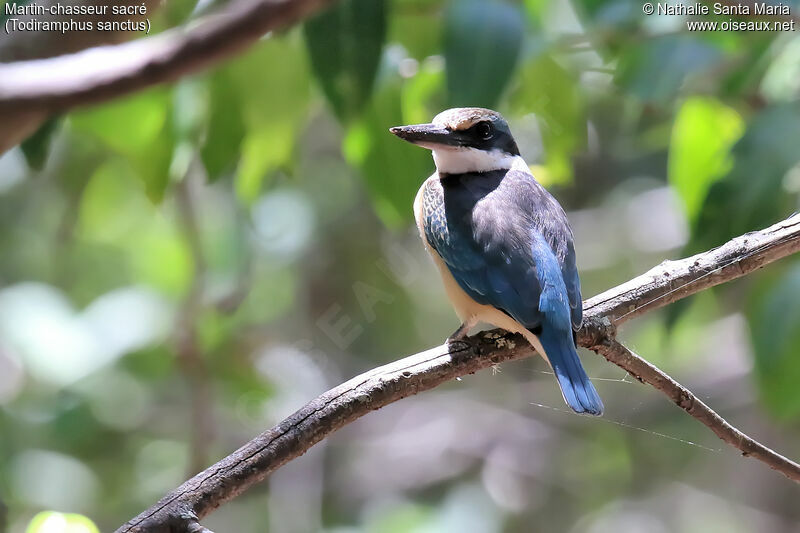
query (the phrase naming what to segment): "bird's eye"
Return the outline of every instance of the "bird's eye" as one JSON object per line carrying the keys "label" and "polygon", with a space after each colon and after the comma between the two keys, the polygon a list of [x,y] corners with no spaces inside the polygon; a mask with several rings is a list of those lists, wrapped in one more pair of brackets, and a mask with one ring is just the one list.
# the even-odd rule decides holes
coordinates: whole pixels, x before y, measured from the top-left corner
{"label": "bird's eye", "polygon": [[492,137],[494,133],[494,129],[490,122],[480,122],[475,126],[475,130],[478,137],[484,140],[488,140]]}

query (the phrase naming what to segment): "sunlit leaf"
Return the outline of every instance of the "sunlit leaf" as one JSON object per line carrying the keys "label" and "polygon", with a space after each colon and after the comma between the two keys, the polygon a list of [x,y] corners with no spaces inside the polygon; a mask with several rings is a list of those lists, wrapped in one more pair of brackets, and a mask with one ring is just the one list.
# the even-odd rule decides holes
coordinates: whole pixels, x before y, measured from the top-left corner
{"label": "sunlit leaf", "polygon": [[104,164],[93,173],[84,190],[80,206],[77,230],[83,238],[95,241],[110,243],[118,243],[127,235],[141,229],[142,223],[154,216],[154,208],[149,204],[144,196],[141,184],[137,183],[130,169],[119,161],[112,161]]}
{"label": "sunlit leaf", "polygon": [[358,168],[364,177],[377,213],[386,224],[395,227],[406,223],[412,217],[412,205],[417,189],[434,168],[429,152],[399,140],[387,131],[389,127],[405,123],[400,104],[401,85],[399,79],[389,82],[375,94],[373,101],[362,117],[348,128],[343,144],[343,152],[348,162]]}
{"label": "sunlit leaf", "polygon": [[63,513],[52,511],[44,511],[36,514],[26,528],[25,533],[99,533],[99,530],[92,520],[86,516],[74,513]]}
{"label": "sunlit leaf", "polygon": [[796,203],[783,187],[786,174],[800,162],[800,153],[797,149],[797,140],[800,136],[800,107],[796,104],[785,104],[767,108],[753,118],[743,136],[733,147],[734,166],[725,177],[713,183],[705,199],[700,213],[695,222],[690,250],[698,250],[716,246],[734,236],[766,226],[796,210]]}
{"label": "sunlit leaf", "polygon": [[171,94],[169,90],[157,89],[147,91],[87,110],[76,112],[70,115],[70,124],[75,130],[92,136],[100,140],[113,150],[127,159],[138,176],[145,184],[148,196],[155,201],[160,201],[169,182],[169,173],[175,141],[171,123]]}
{"label": "sunlit leaf", "polygon": [[729,171],[732,165],[730,149],[743,133],[744,123],[740,115],[733,109],[714,99],[698,97],[689,99],[683,103],[674,123],[670,145],[668,168],[668,175],[671,185],[676,189],[684,204],[690,219],[694,220],[698,215],[704,199],[711,185]]}
{"label": "sunlit leaf", "polygon": [[[118,161],[112,161],[101,166],[91,177],[81,201],[77,230],[80,237],[91,242],[100,243],[127,252],[127,268],[131,271],[125,275],[132,281],[155,287],[169,295],[181,294],[188,283],[191,270],[187,248],[177,229],[157,207],[148,202],[131,170]],[[97,273],[98,279],[104,279],[107,274]]]}
{"label": "sunlit leaf", "polygon": [[157,138],[166,125],[169,111],[169,93],[163,90],[151,90],[85,110],[75,112],[70,115],[71,125],[77,130],[90,133],[112,148],[123,153],[131,153],[147,149]]}
{"label": "sunlit leaf", "polygon": [[548,54],[540,54],[522,66],[519,84],[510,99],[513,110],[520,114],[535,113],[539,123],[545,151],[547,174],[552,182],[563,182],[572,178],[571,158],[575,152],[583,147],[586,141],[586,132],[587,128],[582,99],[575,77],[571,74]]}
{"label": "sunlit leaf", "polygon": [[445,17],[445,37],[444,42],[449,100],[452,106],[469,106],[494,107],[510,80],[516,66],[523,42],[524,30],[524,15],[516,6],[496,1],[460,0],[450,4]]}
{"label": "sunlit leaf", "polygon": [[[302,128],[308,111],[308,69],[301,44],[294,34],[280,38],[273,38],[261,43],[250,52],[232,63],[227,70],[241,104],[246,133],[241,143],[241,156],[236,176],[236,188],[238,196],[246,203],[251,203],[260,192],[265,178],[276,169],[290,164],[297,136]],[[233,133],[237,133],[238,124],[231,124]],[[234,148],[230,144],[226,149],[229,153]],[[232,144],[232,140],[224,141]]]}
{"label": "sunlit leaf", "polygon": [[128,246],[138,252],[130,254],[133,273],[136,280],[158,289],[167,295],[172,296],[184,294],[190,280],[192,269],[191,261],[186,242],[176,228],[169,223],[163,216],[156,216],[143,230],[132,236]]}
{"label": "sunlit leaf", "polygon": [[304,32],[314,74],[333,109],[341,120],[349,120],[355,117],[369,101],[386,34],[387,18],[386,0],[343,0],[322,13],[308,20],[304,26]]}
{"label": "sunlit leaf", "polygon": [[267,174],[290,158],[294,144],[294,139],[290,136],[276,135],[276,130],[292,131],[292,124],[284,122],[276,122],[269,126],[252,131],[247,135],[241,148],[241,161],[237,175],[236,189],[239,197],[248,203],[252,202],[261,191],[261,187],[264,179]]}
{"label": "sunlit leaf", "polygon": [[528,19],[532,23],[538,26],[544,19],[550,7],[550,0],[525,0],[523,2]]}

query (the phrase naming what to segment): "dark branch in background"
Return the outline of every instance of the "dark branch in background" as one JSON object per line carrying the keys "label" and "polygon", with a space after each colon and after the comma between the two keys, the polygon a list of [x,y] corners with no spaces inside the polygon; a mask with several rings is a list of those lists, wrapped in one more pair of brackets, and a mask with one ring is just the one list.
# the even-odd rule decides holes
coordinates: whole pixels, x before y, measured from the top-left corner
{"label": "dark branch in background", "polygon": [[72,54],[46,59],[0,64],[0,116],[11,115],[23,108],[27,114],[36,111],[51,113],[81,105],[103,101],[161,83],[168,82],[210,66],[240,51],[268,32],[287,28],[333,0],[238,0],[219,13],[203,18],[187,28],[178,28],[150,37],[118,45],[98,47]]}
{"label": "dark branch in background", "polygon": [[180,220],[186,242],[189,249],[193,267],[191,283],[178,314],[175,329],[175,348],[181,370],[186,379],[191,398],[191,419],[190,423],[191,443],[191,455],[188,469],[190,474],[199,470],[206,464],[209,446],[213,437],[213,411],[211,386],[207,366],[204,359],[197,332],[197,323],[202,309],[206,286],[207,267],[205,261],[196,212],[191,189],[194,165],[190,165],[190,169],[177,186],[175,196]]}
{"label": "dark branch in background", "polygon": [[[183,531],[222,504],[234,498],[284,464],[304,453],[315,444],[343,426],[372,411],[401,399],[435,387],[447,381],[500,363],[529,357],[535,351],[519,336],[494,329],[449,345],[443,345],[367,372],[321,395],[271,429],[258,436],[230,455],[187,481],[144,512],[121,527],[118,532],[156,532]],[[636,355],[615,340],[616,324],[721,283],[741,277],[764,265],[800,250],[800,214],[763,230],[738,237],[718,248],[683,260],[665,262],[647,273],[587,301],[584,324],[578,335],[578,344],[597,352],[641,381],[663,392],[675,403],[745,455],[756,458],[794,481],[800,482],[800,465],[778,454],[734,428],[670,376]]]}

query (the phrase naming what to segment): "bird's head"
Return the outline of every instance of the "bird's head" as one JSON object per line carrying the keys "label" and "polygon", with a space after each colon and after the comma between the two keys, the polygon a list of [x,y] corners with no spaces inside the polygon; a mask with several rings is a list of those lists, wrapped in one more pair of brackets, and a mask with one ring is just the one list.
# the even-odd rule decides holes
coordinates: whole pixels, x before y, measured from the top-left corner
{"label": "bird's head", "polygon": [[519,159],[519,151],[505,119],[498,112],[481,108],[453,108],[438,114],[431,123],[402,126],[390,128],[390,132],[404,140],[432,150],[435,163],[439,172],[447,174],[457,174],[469,172],[483,172],[494,170],[511,168]]}

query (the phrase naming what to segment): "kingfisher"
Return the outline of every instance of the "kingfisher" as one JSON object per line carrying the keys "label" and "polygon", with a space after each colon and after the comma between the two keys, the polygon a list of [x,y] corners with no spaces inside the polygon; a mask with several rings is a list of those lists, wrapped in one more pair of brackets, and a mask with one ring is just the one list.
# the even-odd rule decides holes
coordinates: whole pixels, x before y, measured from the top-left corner
{"label": "kingfisher", "polygon": [[431,150],[436,170],[420,187],[414,203],[415,219],[425,246],[439,270],[448,296],[462,324],[447,340],[460,340],[480,321],[522,335],[552,367],[566,404],[578,414],[602,416],[603,403],[585,371],[577,354],[575,333],[582,323],[582,300],[571,227],[561,206],[534,177],[521,155],[506,120],[497,112],[481,108],[453,108],[438,114],[431,123],[392,127],[390,132],[406,141]]}

